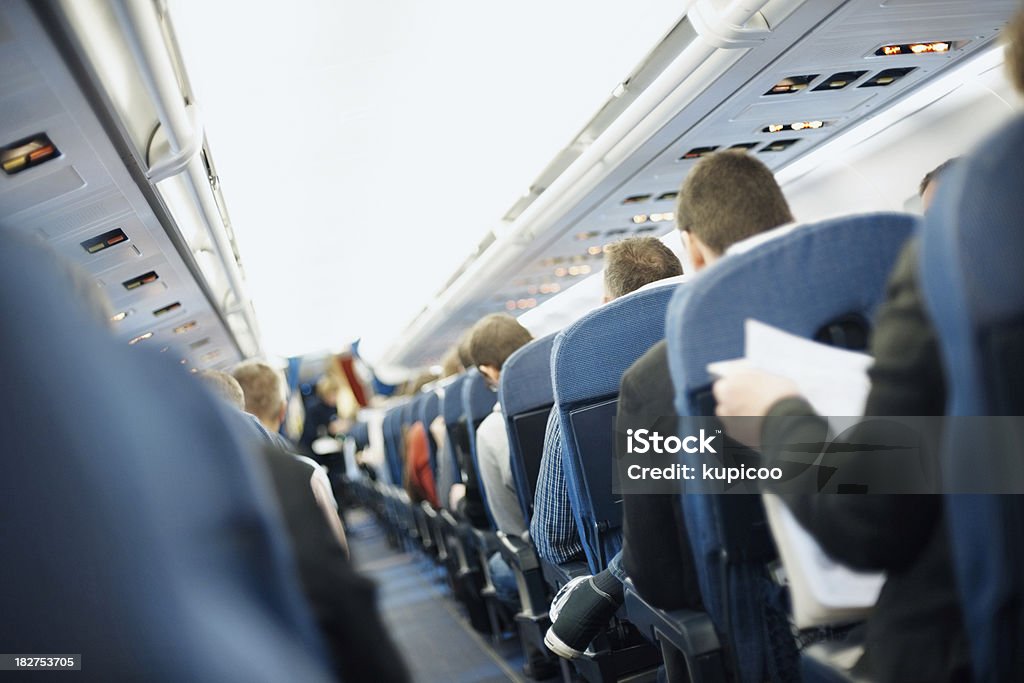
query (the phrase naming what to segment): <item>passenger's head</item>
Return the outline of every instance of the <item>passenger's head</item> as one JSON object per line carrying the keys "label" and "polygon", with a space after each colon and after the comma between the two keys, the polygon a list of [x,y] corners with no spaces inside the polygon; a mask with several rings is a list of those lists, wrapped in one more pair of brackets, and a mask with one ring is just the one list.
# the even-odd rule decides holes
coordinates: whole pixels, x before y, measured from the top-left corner
{"label": "passenger's head", "polygon": [[476,367],[490,382],[496,384],[499,380],[502,366],[509,356],[532,339],[532,335],[514,318],[506,314],[492,314],[483,318],[474,325],[469,334],[468,349]]}
{"label": "passenger's head", "polygon": [[743,151],[730,150],[712,154],[699,160],[683,181],[677,201],[676,221],[694,268],[699,269],[714,262],[734,243],[794,220],[784,196],[771,171],[760,161]]}
{"label": "passenger's head", "polygon": [[286,408],[283,382],[279,373],[268,365],[257,362],[249,362],[236,367],[232,374],[241,386],[244,393],[246,411],[256,416],[267,429],[273,432],[278,431],[283,420]]}
{"label": "passenger's head", "polygon": [[318,397],[325,405],[333,407],[337,402],[337,395],[340,388],[340,383],[337,378],[329,374],[325,374],[316,382],[316,392]]}
{"label": "passenger's head", "polygon": [[460,359],[457,347],[453,347],[447,351],[441,360],[441,378],[447,377],[460,373],[464,368]]}
{"label": "passenger's head", "polygon": [[934,198],[936,190],[940,184],[941,177],[947,173],[954,164],[958,161],[959,157],[954,157],[947,160],[926,174],[921,181],[919,188],[919,195],[921,198],[923,208],[926,212]]}
{"label": "passenger's head", "polygon": [[611,244],[606,250],[604,272],[604,300],[607,302],[634,291],[647,284],[667,278],[682,275],[682,267],[680,261],[666,245],[655,237],[631,237]]}
{"label": "passenger's head", "polygon": [[236,379],[225,372],[214,370],[204,370],[197,375],[213,393],[241,411],[245,411],[245,397],[242,387]]}
{"label": "passenger's head", "polygon": [[469,340],[471,335],[471,331],[466,331],[457,343],[456,350],[461,364],[464,369],[468,369],[474,366],[473,359],[469,347]]}

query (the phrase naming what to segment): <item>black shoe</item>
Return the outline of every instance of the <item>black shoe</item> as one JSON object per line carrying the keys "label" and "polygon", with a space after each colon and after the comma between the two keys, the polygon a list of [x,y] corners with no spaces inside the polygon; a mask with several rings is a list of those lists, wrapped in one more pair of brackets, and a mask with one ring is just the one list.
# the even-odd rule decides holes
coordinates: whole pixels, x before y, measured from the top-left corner
{"label": "black shoe", "polygon": [[566,659],[575,659],[581,657],[589,644],[607,624],[620,605],[620,601],[596,587],[592,575],[575,578],[562,587],[556,595],[549,610],[549,615],[552,625],[545,634],[544,643],[554,654]]}

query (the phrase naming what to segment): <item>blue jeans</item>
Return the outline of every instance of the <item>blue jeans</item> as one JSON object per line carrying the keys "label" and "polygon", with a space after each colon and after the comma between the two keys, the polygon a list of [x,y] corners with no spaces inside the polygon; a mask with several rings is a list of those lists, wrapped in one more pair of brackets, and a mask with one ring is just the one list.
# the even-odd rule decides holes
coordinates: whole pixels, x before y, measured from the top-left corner
{"label": "blue jeans", "polygon": [[621,550],[609,560],[607,567],[607,571],[621,582],[625,582],[628,577],[622,565],[622,553]]}
{"label": "blue jeans", "polygon": [[496,597],[507,606],[518,609],[520,602],[518,588],[514,574],[499,552],[495,552],[488,560],[488,565],[491,582],[495,589]]}

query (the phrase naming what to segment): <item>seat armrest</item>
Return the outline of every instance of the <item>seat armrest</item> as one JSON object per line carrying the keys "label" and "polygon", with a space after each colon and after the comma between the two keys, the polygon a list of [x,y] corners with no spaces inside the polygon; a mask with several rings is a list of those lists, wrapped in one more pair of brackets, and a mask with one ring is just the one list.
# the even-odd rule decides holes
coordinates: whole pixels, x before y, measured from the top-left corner
{"label": "seat armrest", "polygon": [[585,576],[590,574],[589,566],[585,562],[579,561],[574,561],[565,563],[560,565],[549,562],[540,557],[540,564],[545,581],[556,593],[559,588],[578,576]]}
{"label": "seat armrest", "polygon": [[631,581],[626,581],[625,586],[625,606],[629,618],[647,637],[670,644],[684,656],[688,662],[693,662],[699,656],[719,650],[721,647],[717,633],[707,613],[694,610],[678,610],[668,611],[652,606],[637,592]]}
{"label": "seat armrest", "polygon": [[499,545],[499,551],[507,563],[512,567],[524,572],[535,570],[541,566],[532,545],[518,537],[508,535],[500,531],[496,533]]}

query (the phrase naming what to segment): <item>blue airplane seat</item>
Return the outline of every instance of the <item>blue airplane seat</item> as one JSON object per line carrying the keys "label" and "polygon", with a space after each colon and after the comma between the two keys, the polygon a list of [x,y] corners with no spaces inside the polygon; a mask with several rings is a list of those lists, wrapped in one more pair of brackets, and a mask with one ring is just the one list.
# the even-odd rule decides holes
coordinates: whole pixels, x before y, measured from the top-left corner
{"label": "blue airplane seat", "polygon": [[[1024,495],[980,495],[986,492],[1024,492],[1020,455],[1024,436],[1021,417],[1024,413],[1024,272],[1024,234],[1020,228],[1024,209],[1024,171],[1016,146],[1024,141],[1024,118],[1017,118],[985,141],[942,178],[935,205],[930,209],[922,236],[920,269],[925,299],[938,333],[948,387],[948,415],[942,459],[943,476],[967,493],[946,496],[946,509],[966,628],[970,640],[976,681],[1019,680],[1024,674],[1024,564],[1019,549],[1024,541]],[[981,420],[967,416],[1000,416]]]}
{"label": "blue airplane seat", "polygon": [[[707,363],[740,357],[744,354],[744,320],[751,317],[803,337],[851,346],[848,340],[867,341],[867,329],[874,311],[883,299],[886,282],[903,244],[916,230],[920,219],[906,214],[874,213],[826,220],[798,227],[744,253],[726,256],[686,287],[678,290],[669,306],[666,327],[670,369],[676,392],[676,410],[682,416],[680,437],[687,430],[685,416],[714,416],[714,405]],[[764,611],[765,566],[776,554],[759,496],[682,495],[682,504],[704,604],[721,639],[728,643],[740,680],[752,682],[791,676],[796,665],[796,653],[769,641],[773,626],[788,634],[784,617]]]}
{"label": "blue airplane seat", "polygon": [[622,499],[612,494],[612,477],[614,457],[614,424],[621,378],[625,370],[664,336],[665,309],[677,285],[673,283],[633,292],[595,309],[559,333],[553,343],[551,358],[552,383],[563,439],[563,463],[569,497],[590,569],[594,573],[603,570],[613,555],[621,549]]}
{"label": "blue airplane seat", "polygon": [[466,464],[473,470],[465,473],[475,484],[480,494],[491,529],[496,528],[487,500],[486,492],[480,479],[476,440],[476,431],[482,421],[492,412],[497,400],[497,395],[488,385],[484,377],[476,368],[466,371],[466,379],[461,387],[465,422],[468,436],[469,453],[470,457]]}
{"label": "blue airplane seat", "polygon": [[0,258],[0,312],[18,331],[0,335],[4,382],[0,426],[5,434],[0,533],[5,542],[0,570],[0,642],[13,653],[81,653],[83,675],[89,680],[222,681],[331,680],[323,645],[301,591],[296,567],[267,473],[228,423],[226,408],[168,355],[115,340],[50,252],[8,230]]}
{"label": "blue airplane seat", "polygon": [[551,378],[551,352],[556,332],[524,345],[508,357],[502,369],[498,400],[502,408],[509,440],[512,471],[520,506],[528,527],[532,516],[534,495],[541,461],[546,423],[554,400]]}
{"label": "blue airplane seat", "polygon": [[392,407],[386,411],[382,426],[382,433],[389,478],[392,485],[400,488],[402,484],[402,460],[400,451],[401,443],[400,425],[401,407]]}
{"label": "blue airplane seat", "polygon": [[458,376],[445,387],[444,394],[439,403],[440,413],[444,421],[447,434],[446,450],[441,456],[449,459],[457,484],[461,481],[459,460],[460,424],[463,413],[462,386],[467,378],[464,372]]}

